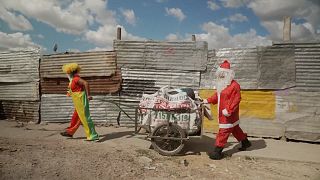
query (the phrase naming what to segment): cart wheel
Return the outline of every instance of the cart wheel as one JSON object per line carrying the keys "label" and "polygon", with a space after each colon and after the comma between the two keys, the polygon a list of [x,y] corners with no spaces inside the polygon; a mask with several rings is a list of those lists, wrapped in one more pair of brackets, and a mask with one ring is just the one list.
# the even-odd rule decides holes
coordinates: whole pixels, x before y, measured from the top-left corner
{"label": "cart wheel", "polygon": [[155,128],[151,135],[154,136],[163,137],[180,138],[182,139],[180,140],[166,139],[155,138],[151,138],[152,145],[154,149],[162,155],[169,156],[175,155],[181,151],[184,146],[184,140],[181,140],[186,137],[186,133],[185,132],[180,126],[174,124],[168,123],[170,124],[162,124]]}

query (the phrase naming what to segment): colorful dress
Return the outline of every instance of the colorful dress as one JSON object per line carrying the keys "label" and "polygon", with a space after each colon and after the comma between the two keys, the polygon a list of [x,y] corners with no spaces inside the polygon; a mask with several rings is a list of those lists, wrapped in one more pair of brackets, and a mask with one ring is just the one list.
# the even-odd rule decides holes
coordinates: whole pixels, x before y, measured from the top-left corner
{"label": "colorful dress", "polygon": [[87,140],[95,140],[99,139],[99,137],[95,130],[94,124],[91,118],[90,114],[89,105],[89,101],[83,86],[79,85],[78,82],[80,78],[79,75],[74,75],[74,77],[70,80],[68,93],[72,98],[74,104],[75,110],[72,117],[70,125],[66,130],[68,134],[73,135],[76,131],[80,125],[81,122],[83,126],[84,127]]}

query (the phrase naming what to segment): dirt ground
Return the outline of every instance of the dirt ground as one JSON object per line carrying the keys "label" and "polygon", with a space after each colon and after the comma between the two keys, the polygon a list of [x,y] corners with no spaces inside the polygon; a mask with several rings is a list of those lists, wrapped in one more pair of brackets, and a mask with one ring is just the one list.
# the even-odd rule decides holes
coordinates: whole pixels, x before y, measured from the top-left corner
{"label": "dirt ground", "polygon": [[68,125],[66,124],[37,124],[19,123],[12,121],[0,121],[0,179],[95,179],[222,179],[226,180],[231,179],[277,179],[281,180],[292,179],[320,179],[320,163],[290,161],[267,159],[254,158],[249,156],[234,156],[228,155],[223,159],[219,161],[210,160],[205,153],[211,150],[214,139],[204,136],[201,140],[197,139],[188,141],[184,151],[181,155],[168,157],[162,156],[150,148],[150,141],[146,140],[144,135],[133,135],[133,128],[121,128],[97,126],[97,131],[101,136],[101,142],[91,142],[85,141],[84,134],[81,126],[72,139],[60,136],[59,132]]}

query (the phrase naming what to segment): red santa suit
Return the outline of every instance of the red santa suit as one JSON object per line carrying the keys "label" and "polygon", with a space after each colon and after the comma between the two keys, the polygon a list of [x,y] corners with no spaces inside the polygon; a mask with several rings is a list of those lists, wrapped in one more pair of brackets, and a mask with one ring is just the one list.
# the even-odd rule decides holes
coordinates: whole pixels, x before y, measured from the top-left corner
{"label": "red santa suit", "polygon": [[[242,130],[239,125],[240,122],[239,117],[239,106],[241,99],[240,89],[240,85],[234,80],[234,72],[230,68],[230,63],[225,60],[220,66],[216,72],[217,80],[217,92],[211,97],[207,99],[207,103],[218,104],[219,131],[216,137],[216,145],[214,146],[224,148],[230,134],[231,132],[233,135],[239,142],[244,140],[248,137]],[[222,74],[222,79],[221,77]]]}

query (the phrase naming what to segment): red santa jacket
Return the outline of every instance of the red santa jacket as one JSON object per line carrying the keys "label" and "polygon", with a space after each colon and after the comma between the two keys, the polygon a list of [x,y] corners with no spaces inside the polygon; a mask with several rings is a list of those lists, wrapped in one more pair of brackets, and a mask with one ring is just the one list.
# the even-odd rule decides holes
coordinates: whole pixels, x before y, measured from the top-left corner
{"label": "red santa jacket", "polygon": [[[230,124],[234,123],[239,120],[239,106],[241,99],[240,89],[240,85],[234,80],[232,80],[231,84],[224,89],[220,94],[220,98],[218,106],[219,125],[220,124]],[[207,99],[208,103],[217,104],[218,102],[218,93],[216,92],[213,96]],[[226,109],[230,115],[229,117],[224,116],[222,112],[224,108],[225,109]]]}

